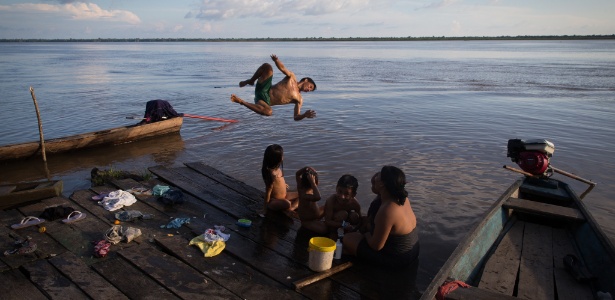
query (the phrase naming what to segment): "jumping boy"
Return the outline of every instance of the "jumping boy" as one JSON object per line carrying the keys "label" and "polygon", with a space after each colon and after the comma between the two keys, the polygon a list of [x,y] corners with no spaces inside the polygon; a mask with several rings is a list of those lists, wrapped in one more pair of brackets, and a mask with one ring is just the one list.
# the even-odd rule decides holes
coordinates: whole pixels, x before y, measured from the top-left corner
{"label": "jumping boy", "polygon": [[272,111],[271,106],[278,105],[283,105],[293,103],[295,104],[294,113],[294,120],[297,121],[307,118],[315,118],[316,112],[312,110],[308,110],[302,115],[300,111],[303,103],[301,92],[308,92],[316,90],[316,84],[311,78],[307,77],[297,81],[295,74],[285,67],[274,53],[271,56],[277,67],[285,76],[282,80],[272,86],[273,68],[269,63],[265,63],[259,67],[251,78],[240,82],[238,86],[254,85],[256,81],[254,104],[245,101],[233,94],[231,96],[231,101],[244,106],[259,114],[266,116],[272,116]]}

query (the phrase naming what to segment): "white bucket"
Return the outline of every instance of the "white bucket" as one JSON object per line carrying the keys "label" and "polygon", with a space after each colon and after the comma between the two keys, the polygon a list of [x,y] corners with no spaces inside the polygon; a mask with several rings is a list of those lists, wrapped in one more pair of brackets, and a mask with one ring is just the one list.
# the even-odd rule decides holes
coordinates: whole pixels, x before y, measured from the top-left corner
{"label": "white bucket", "polygon": [[332,265],[332,262],[336,246],[336,242],[328,238],[320,237],[315,237],[310,239],[309,248],[308,247],[309,255],[309,263],[308,265],[310,269],[317,272],[321,272],[330,269]]}

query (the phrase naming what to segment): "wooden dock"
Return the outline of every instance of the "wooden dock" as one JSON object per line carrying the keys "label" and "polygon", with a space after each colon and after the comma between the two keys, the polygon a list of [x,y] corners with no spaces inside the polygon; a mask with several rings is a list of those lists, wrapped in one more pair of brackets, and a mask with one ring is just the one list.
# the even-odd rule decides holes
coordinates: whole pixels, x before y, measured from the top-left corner
{"label": "wooden dock", "polygon": [[[415,288],[416,269],[391,272],[357,262],[352,267],[297,290],[293,289],[293,282],[316,274],[308,268],[308,245],[311,235],[300,228],[299,221],[279,213],[269,213],[266,218],[260,218],[254,213],[262,207],[263,195],[262,191],[237,180],[205,164],[197,162],[174,168],[158,166],[149,169],[157,178],[142,183],[129,179],[113,181],[113,186],[95,187],[74,192],[69,198],[58,197],[46,199],[34,204],[0,212],[0,219],[4,225],[0,229],[0,242],[2,252],[11,248],[15,238],[29,236],[38,247],[36,252],[28,254],[0,256],[0,293],[3,299],[85,299],[343,299],[367,299],[416,298],[420,297]],[[154,196],[137,195],[138,202],[122,210],[137,210],[145,214],[151,214],[154,218],[121,223],[125,226],[140,228],[142,235],[129,243],[122,242],[112,246],[107,257],[95,258],[93,241],[104,239],[104,233],[113,225],[115,212],[109,212],[91,198],[98,193],[121,189],[126,190],[137,187],[151,188],[157,184],[167,185],[182,190],[186,203],[167,207]],[[69,206],[88,215],[85,219],[69,224],[57,220],[13,231],[9,225],[17,223],[25,216],[39,216],[46,208],[59,205]],[[222,252],[214,257],[205,258],[200,249],[187,245],[191,239],[216,225],[223,225],[231,236]],[[161,228],[175,218],[190,218],[190,222],[177,229]],[[242,217],[254,221],[249,228],[237,226],[236,221]],[[348,258],[344,257],[333,266],[346,262]],[[38,228],[45,226],[46,231],[42,234]]]}

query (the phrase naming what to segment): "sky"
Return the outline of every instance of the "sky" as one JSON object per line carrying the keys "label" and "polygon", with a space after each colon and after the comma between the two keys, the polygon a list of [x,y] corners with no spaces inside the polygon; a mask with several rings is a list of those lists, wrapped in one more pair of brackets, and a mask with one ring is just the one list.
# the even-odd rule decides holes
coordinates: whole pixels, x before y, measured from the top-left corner
{"label": "sky", "polygon": [[0,0],[0,39],[50,39],[143,38],[245,38],[366,37],[497,36],[549,35],[615,35],[615,0],[300,0],[103,0],[83,1],[60,0]]}

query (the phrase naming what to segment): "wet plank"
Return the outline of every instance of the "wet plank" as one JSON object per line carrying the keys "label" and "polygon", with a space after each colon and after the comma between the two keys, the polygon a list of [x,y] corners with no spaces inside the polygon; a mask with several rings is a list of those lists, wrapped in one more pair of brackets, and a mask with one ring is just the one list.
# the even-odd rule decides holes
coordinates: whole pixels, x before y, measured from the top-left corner
{"label": "wet plank", "polygon": [[478,288],[472,287],[466,288],[458,288],[454,290],[445,297],[445,299],[450,300],[490,300],[494,299],[503,300],[514,300],[518,298],[497,293],[492,291],[484,290]]}
{"label": "wet plank", "polygon": [[14,249],[14,240],[22,238],[31,237],[31,243],[37,243],[37,249],[34,253],[28,254],[4,256],[0,254],[0,260],[9,268],[16,268],[24,264],[38,259],[47,257],[68,251],[48,234],[39,232],[39,226],[32,226],[25,228],[15,230],[10,228],[11,224],[17,223],[25,216],[16,209],[5,211],[0,211],[0,221],[7,226],[0,226],[0,239],[2,254],[5,250]]}
{"label": "wet plank", "polygon": [[17,269],[10,270],[0,273],[0,293],[3,299],[24,299],[24,296],[27,295],[27,299],[37,300],[41,299],[47,299],[30,280],[27,279],[21,271]]}
{"label": "wet plank", "polygon": [[127,261],[120,257],[116,257],[91,265],[91,267],[108,281],[110,282],[130,299],[158,299],[171,300],[180,298],[173,294],[164,287],[155,281],[146,274]]}
{"label": "wet plank", "polygon": [[192,266],[214,281],[238,294],[241,297],[245,299],[263,299],[267,298],[284,299],[300,299],[305,298],[300,295],[255,269],[248,266],[224,251],[216,256],[208,258],[204,258],[203,253],[196,247],[187,245],[189,241],[181,237],[175,236],[173,237],[164,237],[156,238],[156,242],[164,248],[167,252],[172,253],[175,257]]}
{"label": "wet plank", "polygon": [[82,292],[76,285],[50,265],[47,260],[39,260],[22,266],[27,272],[30,280],[42,290],[46,295],[52,299],[86,299],[87,295]]}
{"label": "wet plank", "polygon": [[486,264],[478,287],[482,289],[488,290],[511,296],[513,295],[520,262],[523,238],[523,232],[525,223],[521,221],[517,221],[503,238],[494,253],[489,259]]}
{"label": "wet plank", "polygon": [[91,297],[95,299],[129,299],[115,287],[101,276],[88,267],[84,262],[71,252],[67,252],[65,253],[54,257],[48,260],[48,261],[74,283],[83,291]]}
{"label": "wet plank", "polygon": [[554,276],[558,299],[562,300],[593,299],[591,288],[586,282],[585,284],[577,282],[570,273],[566,269],[562,259],[567,255],[570,254],[580,257],[574,247],[572,239],[564,229],[553,229],[553,254]]}
{"label": "wet plank", "polygon": [[92,241],[103,239],[105,231],[108,227],[104,222],[88,213],[84,209],[68,199],[59,197],[42,200],[38,203],[18,208],[25,215],[39,215],[47,208],[61,205],[81,211],[87,214],[84,219],[68,224],[63,223],[61,219],[55,220],[49,220],[38,226],[45,226],[46,232],[50,236],[65,248],[72,252],[77,256],[85,260],[88,265],[98,260],[93,257],[94,247]]}
{"label": "wet plank", "polygon": [[[295,229],[300,226],[299,221],[285,216],[275,216],[268,214],[266,218],[259,218],[253,219],[253,226],[247,229],[230,226],[228,227],[241,233],[248,240],[232,240],[227,243],[227,250],[241,258],[248,264],[262,271],[288,286],[295,280],[311,275],[312,271],[306,270],[308,263],[308,238],[301,238]],[[212,198],[222,194],[228,199],[242,199],[231,195],[237,192],[220,185],[214,194],[202,198],[199,188],[212,186],[211,180],[192,170],[183,167],[170,169],[162,167],[151,168],[154,173],[191,194],[213,205],[224,200]],[[358,293],[365,294],[369,297],[377,297],[372,291],[361,288],[365,283],[372,280],[359,274],[355,274],[351,279],[347,276],[338,278],[345,278],[344,282],[336,282],[336,284],[342,284]],[[217,207],[232,216],[238,216],[239,212],[227,211],[235,207],[231,206],[223,207]],[[278,262],[272,259],[280,254],[293,261],[289,262],[282,259]],[[291,269],[299,267],[301,271]]]}
{"label": "wet plank", "polygon": [[193,162],[191,163],[185,163],[185,165],[194,170],[220,183],[253,201],[255,203],[259,204],[263,203],[264,199],[264,192],[260,190],[223,173],[216,169],[201,162]]}
{"label": "wet plank", "polygon": [[173,257],[162,253],[145,244],[133,248],[119,251],[120,255],[135,265],[175,294],[182,298],[189,299],[197,298],[205,296],[209,299],[241,299],[239,297],[197,271]]}
{"label": "wet plank", "polygon": [[519,277],[518,292],[517,297],[524,299],[554,299],[553,263],[552,240],[552,234],[551,227],[540,225],[533,223],[526,223],[524,233],[522,255],[520,266]]}
{"label": "wet plank", "polygon": [[[189,173],[187,176],[185,171],[191,171],[187,167],[181,168],[183,173],[174,168],[172,169],[161,166],[148,168],[150,171],[160,177],[161,177],[179,187],[183,190],[230,214],[236,219],[248,217],[251,218],[256,210],[256,205],[250,201],[245,201],[242,196],[235,199],[231,199],[227,196],[221,198],[216,195],[213,190],[224,187],[212,180],[207,181],[206,177],[201,175],[197,172],[193,172],[192,177]],[[198,183],[193,180],[195,177],[200,179]]]}

